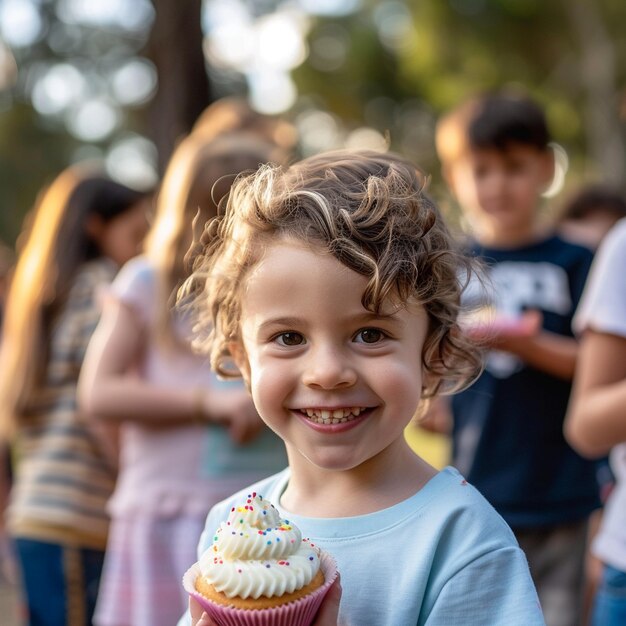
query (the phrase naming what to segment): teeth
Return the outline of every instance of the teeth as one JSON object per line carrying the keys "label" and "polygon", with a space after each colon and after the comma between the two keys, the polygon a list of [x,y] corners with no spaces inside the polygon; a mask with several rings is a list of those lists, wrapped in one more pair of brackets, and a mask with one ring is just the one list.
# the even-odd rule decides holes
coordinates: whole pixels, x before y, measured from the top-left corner
{"label": "teeth", "polygon": [[304,413],[313,421],[320,424],[336,424],[351,421],[360,415],[365,409],[360,407],[352,407],[350,408],[329,410],[327,409],[302,409],[303,414]]}

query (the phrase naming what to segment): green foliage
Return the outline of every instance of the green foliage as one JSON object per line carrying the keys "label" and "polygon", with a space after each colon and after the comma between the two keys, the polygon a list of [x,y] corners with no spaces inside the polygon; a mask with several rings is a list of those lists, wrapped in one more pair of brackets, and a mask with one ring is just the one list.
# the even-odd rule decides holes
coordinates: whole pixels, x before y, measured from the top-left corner
{"label": "green foliage", "polygon": [[0,240],[12,246],[19,233],[24,217],[33,205],[42,185],[50,182],[70,162],[72,150],[79,145],[65,133],[50,129],[42,118],[28,105],[18,103],[0,114],[0,217]]}
{"label": "green foliage", "polygon": [[[326,107],[354,125],[368,123],[368,98],[383,96],[396,103],[391,125],[377,130],[389,131],[393,147],[418,159],[423,167],[433,173],[437,185],[439,168],[434,154],[433,127],[438,116],[464,99],[479,92],[508,87],[526,89],[545,106],[555,140],[567,149],[575,172],[569,177],[580,182],[580,176],[599,175],[589,155],[589,135],[593,130],[585,126],[586,87],[581,67],[584,51],[580,35],[571,22],[572,0],[545,2],[538,0],[409,0],[403,2],[371,2],[363,4],[358,14],[340,23],[350,43],[344,64],[327,69],[320,65],[307,64],[294,73],[300,92],[315,97]],[[592,4],[596,15],[605,27],[619,65],[616,69],[615,117],[619,116],[619,100],[624,98],[623,88],[626,71],[626,40],[619,27],[626,22],[626,4],[620,0],[598,0]],[[407,16],[404,22],[398,20],[397,37],[383,44],[385,25],[378,19],[384,12],[401,14],[403,6]],[[407,121],[416,116],[431,129],[415,134],[418,145],[407,143]],[[311,50],[316,51],[315,40],[337,20],[319,18],[310,34]]]}

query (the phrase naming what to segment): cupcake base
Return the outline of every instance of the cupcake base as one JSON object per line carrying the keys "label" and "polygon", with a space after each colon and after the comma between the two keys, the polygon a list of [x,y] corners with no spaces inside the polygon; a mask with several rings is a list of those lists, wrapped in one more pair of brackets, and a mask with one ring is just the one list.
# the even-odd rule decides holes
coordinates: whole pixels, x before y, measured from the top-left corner
{"label": "cupcake base", "polygon": [[277,607],[298,600],[311,593],[323,585],[325,581],[324,577],[321,568],[311,582],[302,588],[291,593],[288,593],[281,596],[252,598],[240,598],[238,597],[230,598],[221,592],[217,591],[214,586],[209,583],[202,577],[198,577],[195,582],[195,586],[196,590],[209,600],[218,604],[243,609],[264,609]]}
{"label": "cupcake base", "polygon": [[[275,606],[265,605],[266,608],[237,608],[233,606],[232,601],[222,594],[218,594],[227,600],[231,605],[221,604],[216,600],[212,600],[208,598],[195,587],[200,575],[199,567],[196,563],[188,570],[183,578],[183,585],[185,589],[202,607],[219,626],[308,626],[312,623],[326,593],[337,577],[337,569],[335,561],[328,553],[323,552],[320,556],[320,571],[323,577],[323,583],[318,587],[301,596],[285,602],[285,597],[277,597]],[[272,598],[261,598],[258,600],[268,602]],[[246,602],[240,599],[234,600],[240,602]]]}

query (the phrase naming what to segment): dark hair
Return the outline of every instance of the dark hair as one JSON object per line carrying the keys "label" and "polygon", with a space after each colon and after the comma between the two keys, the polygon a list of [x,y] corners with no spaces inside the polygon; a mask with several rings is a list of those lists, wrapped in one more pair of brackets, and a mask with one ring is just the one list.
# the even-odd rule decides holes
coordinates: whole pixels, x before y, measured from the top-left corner
{"label": "dark hair", "polygon": [[624,195],[616,189],[607,185],[595,184],[584,188],[577,193],[564,207],[559,216],[559,220],[581,220],[598,211],[612,214],[619,218],[626,217],[626,199]]}
{"label": "dark hair", "polygon": [[99,257],[102,253],[86,231],[86,221],[95,214],[106,224],[145,198],[147,194],[127,187],[101,175],[94,175],[80,181],[68,198],[64,218],[60,225],[54,257],[54,262],[60,279],[59,284],[70,284],[69,278],[83,262]]}
{"label": "dark hair", "polygon": [[477,99],[474,115],[470,118],[467,130],[469,147],[475,149],[495,148],[500,151],[505,151],[515,144],[530,146],[542,151],[546,150],[551,139],[543,109],[533,100],[525,96],[521,96],[505,94],[493,94]]}
{"label": "dark hair", "polygon": [[105,224],[128,210],[146,195],[112,181],[86,164],[78,164],[66,169],[41,193],[25,234],[25,243],[20,252],[8,296],[4,324],[4,339],[0,356],[3,374],[0,378],[0,431],[6,433],[11,431],[18,416],[22,416],[31,392],[39,382],[47,366],[49,342],[53,326],[65,304],[77,272],[83,263],[102,255],[88,233],[87,222],[94,215],[99,216]]}

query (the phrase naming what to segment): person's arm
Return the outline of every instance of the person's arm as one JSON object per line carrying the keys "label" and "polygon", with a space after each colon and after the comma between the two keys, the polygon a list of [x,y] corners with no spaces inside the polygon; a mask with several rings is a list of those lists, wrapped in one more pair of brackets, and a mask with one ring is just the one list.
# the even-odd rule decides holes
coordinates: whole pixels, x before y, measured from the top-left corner
{"label": "person's arm", "polygon": [[567,380],[571,380],[574,374],[578,349],[578,342],[574,338],[550,332],[541,328],[542,318],[541,313],[537,311],[526,311],[522,316],[518,325],[514,328],[499,328],[495,326],[486,325],[476,329],[468,329],[468,334],[486,348],[504,351],[514,354],[528,365],[551,375]]}
{"label": "person's arm", "polygon": [[240,442],[246,441],[257,433],[261,423],[247,392],[229,389],[225,391],[166,387],[151,384],[131,372],[145,348],[146,337],[145,330],[133,309],[114,298],[107,298],[100,322],[90,342],[80,376],[78,395],[81,408],[87,415],[103,420],[116,421],[134,420],[155,426],[175,426],[184,423],[207,421],[228,424],[234,439]]}
{"label": "person's arm", "polygon": [[626,337],[598,332],[591,329],[585,332],[582,339],[578,365],[572,394],[564,428],[566,438],[572,447],[584,456],[597,457],[604,455],[616,444],[626,441]]}
{"label": "person's arm", "polygon": [[573,338],[542,330],[535,335],[526,338],[516,337],[500,337],[496,344],[497,349],[503,350],[514,354],[531,367],[565,380],[571,380],[574,374],[578,349],[578,342]]}

